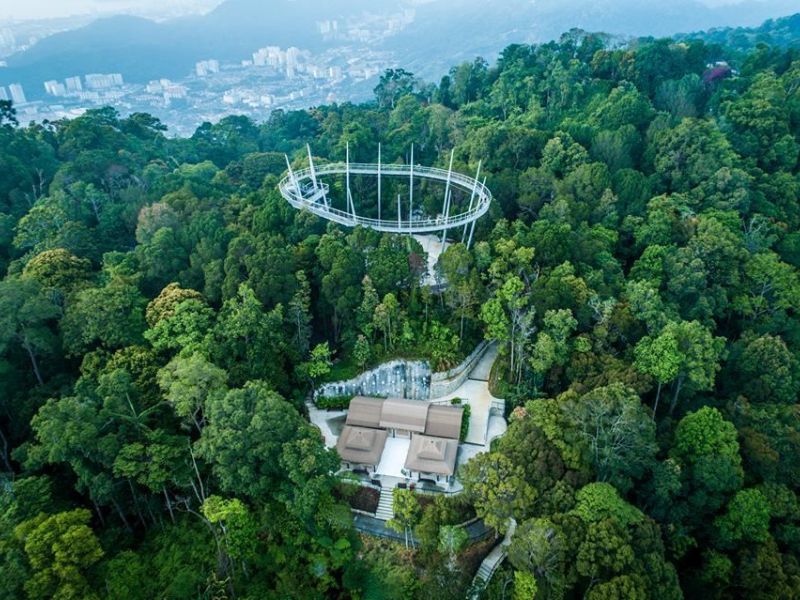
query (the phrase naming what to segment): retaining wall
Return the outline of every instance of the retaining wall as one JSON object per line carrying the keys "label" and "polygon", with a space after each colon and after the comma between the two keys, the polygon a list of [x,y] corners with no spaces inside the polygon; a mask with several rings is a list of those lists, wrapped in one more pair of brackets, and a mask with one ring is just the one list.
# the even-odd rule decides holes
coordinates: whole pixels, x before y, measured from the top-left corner
{"label": "retaining wall", "polygon": [[425,400],[430,397],[430,389],[431,371],[427,362],[421,361],[396,360],[385,363],[350,380],[327,383],[319,387],[316,393],[317,397],[365,395],[363,396],[403,398]]}
{"label": "retaining wall", "polygon": [[459,365],[448,371],[439,373],[432,373],[430,383],[430,398],[438,398],[450,394],[460,387],[468,377],[474,367],[483,355],[490,344],[486,341],[482,341],[470,355]]}
{"label": "retaining wall", "polygon": [[350,396],[360,395],[378,397],[390,397],[426,400],[448,395],[462,385],[489,346],[489,342],[483,341],[476,348],[462,363],[446,372],[432,373],[429,364],[424,361],[415,361],[397,360],[384,363],[349,380],[332,382],[320,386],[316,392],[315,397]]}

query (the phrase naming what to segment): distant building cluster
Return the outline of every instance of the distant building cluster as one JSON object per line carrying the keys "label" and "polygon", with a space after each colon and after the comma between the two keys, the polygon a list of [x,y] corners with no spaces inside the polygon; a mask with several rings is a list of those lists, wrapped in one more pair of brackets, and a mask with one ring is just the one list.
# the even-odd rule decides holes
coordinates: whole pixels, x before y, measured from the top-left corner
{"label": "distant building cluster", "polygon": [[85,87],[92,92],[86,93],[80,76],[66,78],[63,83],[56,80],[51,80],[44,82],[44,87],[47,94],[52,96],[61,97],[75,96],[84,99],[92,99],[98,96],[97,92],[103,90],[108,90],[123,86],[124,82],[122,75],[118,73],[111,74],[89,74],[84,77],[85,81]]}
{"label": "distant building cluster", "polygon": [[22,84],[11,84],[9,87],[9,94],[7,95],[5,94],[5,90],[2,87],[2,95],[7,96],[3,99],[7,100],[11,100],[15,105],[23,105],[27,103],[27,101]]}
{"label": "distant building cluster", "polygon": [[320,22],[316,22],[317,30],[321,35],[326,36],[332,34],[338,33],[338,20],[326,20],[324,21]]}
{"label": "distant building cluster", "polygon": [[149,94],[162,96],[163,100],[167,103],[173,100],[184,99],[188,96],[188,87],[174,82],[168,79],[161,79],[148,82],[144,90]]}
{"label": "distant building cluster", "polygon": [[8,49],[10,50],[15,48],[17,44],[15,35],[13,33],[9,28],[0,29],[0,49]]}
{"label": "distant building cluster", "polygon": [[[21,84],[6,80],[0,88],[0,99],[14,101],[20,122],[73,118],[93,107],[112,105],[123,113],[148,112],[157,116],[175,132],[188,135],[203,121],[213,122],[231,114],[245,114],[256,119],[266,118],[275,109],[291,110],[310,105],[363,99],[367,86],[360,85],[396,63],[390,52],[377,51],[359,40],[382,38],[394,31],[414,14],[401,12],[382,19],[364,12],[357,18],[317,22],[318,33],[324,38],[340,40],[346,43],[333,44],[321,53],[313,53],[298,47],[267,46],[253,51],[245,60],[224,63],[211,57],[196,62],[186,77],[177,80],[155,79],[145,83],[127,83],[121,73],[94,73],[77,75],[60,80],[43,81],[36,93],[26,95]],[[0,28],[0,51],[3,44],[20,43],[20,37]]]}
{"label": "distant building cluster", "polygon": [[123,76],[119,73],[114,73],[110,74],[87,74],[85,77],[86,87],[91,90],[103,90],[121,86],[124,85]]}
{"label": "distant building cluster", "polygon": [[198,77],[205,77],[211,74],[219,73],[220,69],[220,65],[218,60],[212,59],[201,61],[196,63],[195,68],[195,72]]}

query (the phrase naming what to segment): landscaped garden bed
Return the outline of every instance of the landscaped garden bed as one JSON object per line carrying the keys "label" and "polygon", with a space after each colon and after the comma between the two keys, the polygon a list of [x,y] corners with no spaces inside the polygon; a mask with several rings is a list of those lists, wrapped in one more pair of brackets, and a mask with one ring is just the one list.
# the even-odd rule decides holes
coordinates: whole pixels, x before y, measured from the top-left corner
{"label": "landscaped garden bed", "polygon": [[334,490],[335,495],[339,498],[345,500],[354,509],[370,513],[375,513],[377,509],[380,496],[379,490],[369,487],[348,483],[340,483]]}

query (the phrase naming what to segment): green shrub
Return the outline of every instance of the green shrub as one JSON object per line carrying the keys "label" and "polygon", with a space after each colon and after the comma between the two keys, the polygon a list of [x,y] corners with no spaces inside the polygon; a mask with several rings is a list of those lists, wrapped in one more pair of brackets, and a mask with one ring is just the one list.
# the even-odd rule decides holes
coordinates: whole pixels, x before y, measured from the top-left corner
{"label": "green shrub", "polygon": [[316,398],[315,403],[318,408],[328,410],[336,410],[347,409],[351,400],[354,396],[350,395],[343,395],[341,396],[320,396]]}
{"label": "green shrub", "polygon": [[463,442],[466,438],[468,434],[470,424],[471,408],[469,404],[463,403],[463,410],[460,433],[459,439]]}
{"label": "green shrub", "polygon": [[460,433],[459,439],[463,442],[468,434],[470,421],[471,409],[470,405],[464,401],[464,399],[457,397],[455,397],[450,400],[451,405],[463,406],[463,410]]}

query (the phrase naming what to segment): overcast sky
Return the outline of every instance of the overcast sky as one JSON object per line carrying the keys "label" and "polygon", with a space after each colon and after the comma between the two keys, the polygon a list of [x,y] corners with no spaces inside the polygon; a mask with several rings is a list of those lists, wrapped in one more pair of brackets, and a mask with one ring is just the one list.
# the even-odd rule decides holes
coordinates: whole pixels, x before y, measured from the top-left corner
{"label": "overcast sky", "polygon": [[193,8],[199,11],[206,10],[211,6],[219,4],[222,0],[0,0],[0,19],[34,19],[64,17],[78,14],[101,13],[151,13],[158,12],[168,6],[171,13],[176,9],[188,8],[184,12],[190,12]]}
{"label": "overcast sky", "polygon": [[[80,14],[95,13],[137,13],[156,14],[167,6],[170,12],[174,12],[175,8],[187,9],[180,12],[205,11],[215,4],[219,4],[223,0],[0,0],[0,19],[32,19],[62,17]],[[714,6],[741,2],[743,0],[699,0],[703,3]],[[670,0],[647,0],[653,2],[667,2]]]}
{"label": "overcast sky", "polygon": [[[178,10],[183,13],[203,12],[222,2],[222,0],[0,0],[0,20],[13,19],[35,19],[65,17],[80,14],[96,13],[100,14],[119,13],[129,13],[153,15],[163,14],[173,14]],[[698,0],[710,6],[718,6],[726,4],[736,4],[744,0]],[[669,2],[669,0],[647,0],[651,2]],[[383,2],[388,0],[376,0],[376,2]]]}

